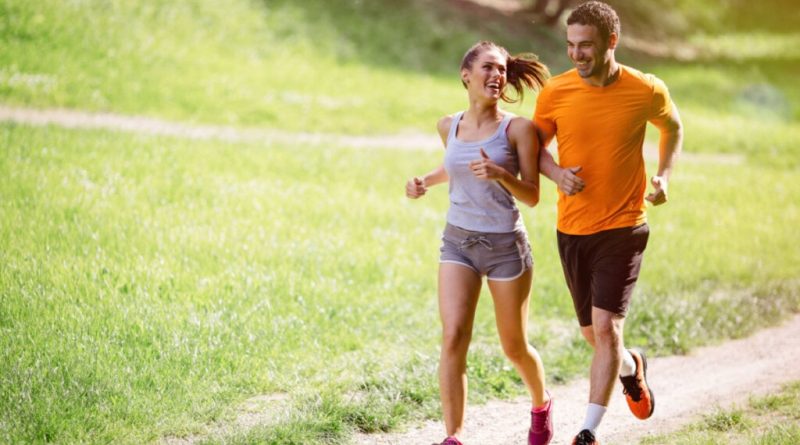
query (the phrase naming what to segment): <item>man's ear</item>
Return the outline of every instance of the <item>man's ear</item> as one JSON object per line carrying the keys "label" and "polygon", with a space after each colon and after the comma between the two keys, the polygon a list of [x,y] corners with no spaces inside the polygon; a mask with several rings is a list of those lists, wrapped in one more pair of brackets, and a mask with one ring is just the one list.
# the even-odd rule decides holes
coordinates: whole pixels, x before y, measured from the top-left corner
{"label": "man's ear", "polygon": [[612,32],[609,37],[608,45],[608,49],[616,49],[617,43],[618,45],[619,38],[618,34]]}

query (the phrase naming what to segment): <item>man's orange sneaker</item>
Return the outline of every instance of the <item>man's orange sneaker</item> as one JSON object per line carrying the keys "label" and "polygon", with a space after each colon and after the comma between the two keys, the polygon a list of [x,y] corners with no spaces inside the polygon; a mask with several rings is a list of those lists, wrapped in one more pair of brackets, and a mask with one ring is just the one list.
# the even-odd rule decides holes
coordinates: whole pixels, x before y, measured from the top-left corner
{"label": "man's orange sneaker", "polygon": [[636,363],[636,371],[632,376],[620,377],[623,387],[623,391],[626,396],[627,403],[632,413],[638,418],[643,420],[648,418],[653,414],[655,403],[653,394],[646,380],[647,370],[647,363],[645,355],[642,351],[635,349],[628,349]]}

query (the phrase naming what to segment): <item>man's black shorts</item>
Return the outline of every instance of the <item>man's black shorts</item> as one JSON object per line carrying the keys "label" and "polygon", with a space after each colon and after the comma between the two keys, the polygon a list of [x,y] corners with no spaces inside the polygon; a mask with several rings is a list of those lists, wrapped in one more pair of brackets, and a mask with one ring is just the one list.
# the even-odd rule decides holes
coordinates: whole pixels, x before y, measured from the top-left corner
{"label": "man's black shorts", "polygon": [[637,281],[645,248],[649,237],[649,228],[646,223],[639,226],[613,229],[587,235],[571,235],[558,232],[557,237],[559,252],[567,284],[572,296],[576,313],[581,326],[588,326],[592,324],[591,310],[593,306],[624,316],[627,312],[633,290]]}

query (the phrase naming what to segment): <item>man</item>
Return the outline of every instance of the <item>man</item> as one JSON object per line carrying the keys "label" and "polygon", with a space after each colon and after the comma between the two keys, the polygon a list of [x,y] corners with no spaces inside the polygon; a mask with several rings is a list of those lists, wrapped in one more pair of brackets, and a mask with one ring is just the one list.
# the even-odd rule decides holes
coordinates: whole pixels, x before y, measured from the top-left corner
{"label": "man", "polygon": [[[598,444],[595,435],[609,402],[616,378],[620,377],[629,407],[636,417],[647,420],[653,413],[654,399],[646,380],[647,362],[642,351],[625,349],[623,341],[623,326],[649,233],[645,215],[645,199],[655,205],[666,203],[670,172],[682,146],[682,128],[677,108],[672,102],[666,87],[659,79],[618,63],[613,55],[620,39],[620,26],[617,14],[609,5],[590,0],[573,10],[567,21],[567,52],[575,68],[551,79],[539,96],[534,119],[544,147],[555,137],[558,144],[559,166],[547,150],[540,150],[540,167],[543,174],[555,182],[559,189],[557,236],[562,265],[583,336],[594,349],[590,377],[590,398],[583,427],[573,441],[575,445]],[[658,173],[650,179],[654,190],[647,195],[647,179],[643,156],[643,145],[647,121],[653,123],[660,131]]]}

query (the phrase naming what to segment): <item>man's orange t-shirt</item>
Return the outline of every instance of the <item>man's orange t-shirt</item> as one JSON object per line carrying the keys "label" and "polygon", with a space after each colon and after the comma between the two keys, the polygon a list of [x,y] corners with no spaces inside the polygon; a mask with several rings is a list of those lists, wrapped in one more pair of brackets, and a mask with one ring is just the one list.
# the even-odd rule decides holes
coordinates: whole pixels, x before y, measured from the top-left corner
{"label": "man's orange t-shirt", "polygon": [[534,123],[547,134],[554,134],[557,140],[559,165],[563,167],[582,166],[579,175],[586,183],[584,190],[572,196],[568,196],[559,190],[557,229],[561,232],[574,235],[591,234],[610,229],[635,226],[646,222],[644,197],[648,188],[643,155],[643,145],[647,121],[660,125],[672,113],[672,104],[665,84],[652,75],[642,73],[632,68],[620,65],[621,69],[618,79],[608,86],[600,87],[591,86],[584,82],[574,69],[552,78],[538,96]]}

